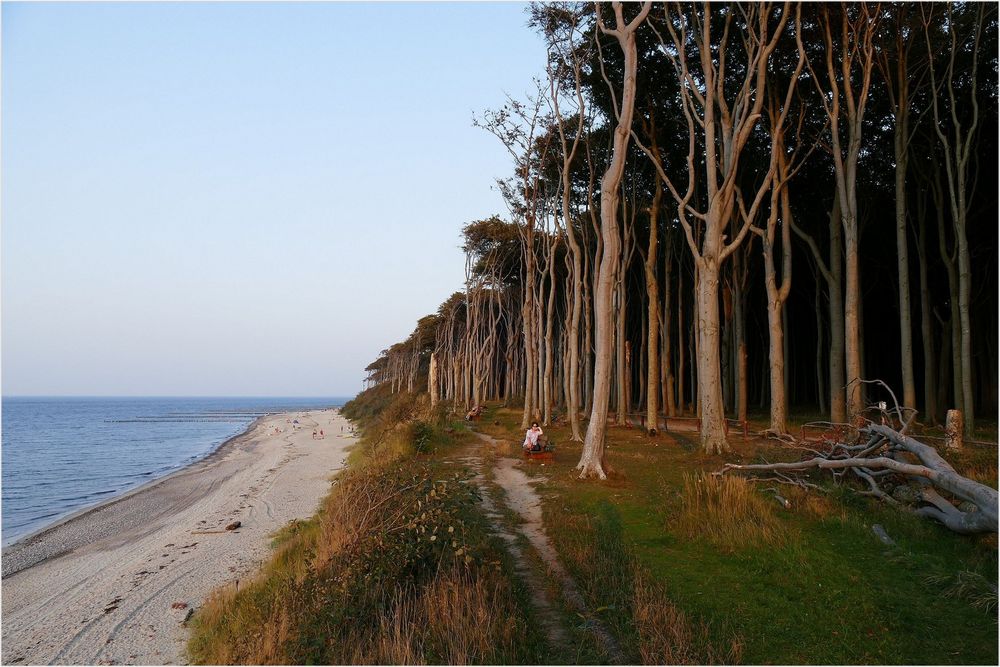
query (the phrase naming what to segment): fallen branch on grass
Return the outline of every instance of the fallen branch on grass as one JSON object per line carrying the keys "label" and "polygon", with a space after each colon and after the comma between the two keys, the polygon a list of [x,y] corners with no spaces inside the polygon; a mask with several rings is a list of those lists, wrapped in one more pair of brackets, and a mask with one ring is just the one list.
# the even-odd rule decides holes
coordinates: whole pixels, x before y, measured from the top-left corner
{"label": "fallen branch on grass", "polygon": [[[756,473],[769,472],[777,476],[765,479],[786,483],[795,480],[808,484],[793,474],[816,470],[829,470],[838,481],[847,470],[865,483],[866,489],[860,494],[875,497],[895,505],[900,504],[882,488],[883,480],[914,485],[917,491],[915,497],[922,505],[913,510],[915,514],[936,520],[955,532],[966,534],[998,532],[998,495],[996,490],[959,474],[933,447],[924,444],[884,423],[870,423],[857,429],[861,440],[853,444],[834,442],[829,451],[801,461],[757,464],[726,464],[716,475],[734,471]],[[942,492],[962,502],[960,508]],[[910,423],[911,417],[903,422],[903,430]],[[897,407],[895,411],[901,418],[904,412]],[[914,456],[920,463],[911,462]]]}

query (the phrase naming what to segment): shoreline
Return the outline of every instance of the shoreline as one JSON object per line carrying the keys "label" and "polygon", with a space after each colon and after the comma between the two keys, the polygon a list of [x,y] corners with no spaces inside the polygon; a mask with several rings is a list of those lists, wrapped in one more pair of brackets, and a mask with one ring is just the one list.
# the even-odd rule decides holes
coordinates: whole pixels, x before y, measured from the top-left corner
{"label": "shoreline", "polygon": [[[296,410],[283,410],[279,412],[270,412],[254,419],[240,432],[225,439],[209,451],[160,477],[153,478],[113,496],[76,509],[60,517],[53,522],[18,537],[0,547],[0,553],[6,553],[8,549],[20,546],[30,540],[42,537],[47,533],[63,525],[138,494],[151,489],[176,476],[189,471],[197,465],[210,462],[213,457],[225,455],[224,449],[235,446],[237,440],[250,434],[262,420],[286,414],[293,414]],[[339,410],[339,407],[329,407],[322,410]],[[5,569],[2,574],[2,578],[6,578],[9,573]]]}
{"label": "shoreline", "polygon": [[[0,547],[1,553],[34,539],[43,537],[46,533],[74,520],[81,518],[90,513],[124,500],[131,496],[153,488],[159,484],[200,464],[207,462],[214,456],[223,454],[222,449],[235,445],[235,441],[249,434],[261,420],[270,417],[293,412],[294,411],[283,411],[263,415],[254,419],[245,429],[221,442],[208,452],[159,477],[148,480],[125,490],[113,496],[76,509],[48,524],[16,538]],[[2,578],[14,573],[3,570]]]}
{"label": "shoreline", "polygon": [[[270,535],[292,520],[312,517],[330,488],[332,476],[345,466],[348,449],[354,444],[349,422],[334,408],[271,413],[260,417],[199,460],[99,504],[81,510],[3,548],[3,664],[183,664],[189,614],[219,587],[252,578],[270,553]],[[310,438],[313,428],[328,430],[325,440]],[[237,530],[225,528],[239,520]]]}

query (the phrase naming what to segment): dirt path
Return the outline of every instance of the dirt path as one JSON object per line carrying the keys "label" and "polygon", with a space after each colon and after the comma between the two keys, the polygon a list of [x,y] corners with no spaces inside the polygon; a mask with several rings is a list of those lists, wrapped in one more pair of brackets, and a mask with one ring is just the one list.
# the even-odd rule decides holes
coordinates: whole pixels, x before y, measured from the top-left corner
{"label": "dirt path", "polygon": [[[521,468],[521,460],[497,456],[492,467],[493,482],[502,489],[504,504],[521,518],[522,523],[513,526],[505,524],[490,495],[483,469],[486,458],[478,451],[463,459],[478,473],[475,479],[482,492],[483,506],[496,534],[503,538],[515,563],[515,571],[522,577],[530,592],[532,603],[552,646],[571,652],[568,636],[546,586],[528,560],[518,542],[516,532],[524,537],[545,565],[549,573],[559,585],[562,597],[569,606],[586,620],[586,627],[593,632],[615,663],[625,662],[624,657],[614,638],[588,607],[576,583],[561,562],[543,523],[541,500],[533,485],[545,482],[544,478],[528,476]],[[484,434],[474,433],[487,447],[496,446],[495,439]]]}

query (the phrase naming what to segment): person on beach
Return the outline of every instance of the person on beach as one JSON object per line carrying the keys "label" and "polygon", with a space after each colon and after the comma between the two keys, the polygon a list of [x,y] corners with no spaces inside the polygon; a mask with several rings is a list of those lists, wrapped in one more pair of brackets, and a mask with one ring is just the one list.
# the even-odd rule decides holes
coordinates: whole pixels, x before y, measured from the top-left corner
{"label": "person on beach", "polygon": [[523,442],[522,447],[527,451],[539,451],[540,447],[538,443],[540,437],[543,433],[537,422],[533,422],[531,428],[527,430],[524,442]]}

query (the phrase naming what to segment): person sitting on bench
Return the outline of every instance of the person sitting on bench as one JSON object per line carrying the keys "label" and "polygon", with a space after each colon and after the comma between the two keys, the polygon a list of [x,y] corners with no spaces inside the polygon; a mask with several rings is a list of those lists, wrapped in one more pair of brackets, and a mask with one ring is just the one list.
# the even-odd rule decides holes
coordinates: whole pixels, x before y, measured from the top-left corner
{"label": "person sitting on bench", "polygon": [[536,452],[541,450],[542,448],[539,440],[543,433],[537,422],[533,422],[531,428],[527,430],[524,442],[522,443],[523,450]]}

